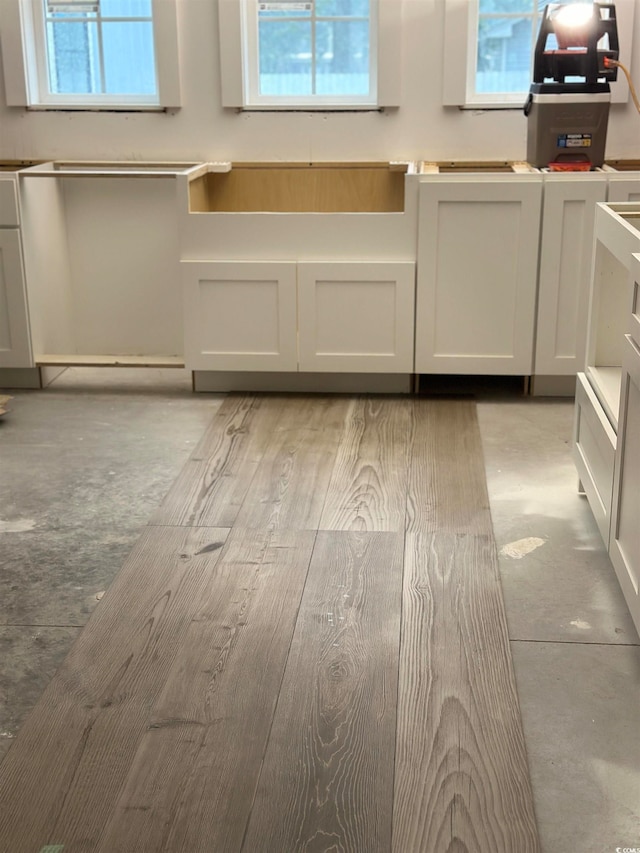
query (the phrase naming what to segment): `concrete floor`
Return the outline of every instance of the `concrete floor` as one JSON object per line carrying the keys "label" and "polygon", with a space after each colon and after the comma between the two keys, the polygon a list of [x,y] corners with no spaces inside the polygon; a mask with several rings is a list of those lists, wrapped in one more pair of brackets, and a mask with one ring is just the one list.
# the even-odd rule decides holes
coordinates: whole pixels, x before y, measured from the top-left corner
{"label": "concrete floor", "polygon": [[[640,644],[586,500],[577,494],[577,479],[571,458],[572,401],[483,394],[477,399],[495,532],[543,853],[612,853],[618,848],[640,847]],[[0,759],[131,548],[154,508],[158,505],[220,403],[220,395],[192,395],[189,375],[182,371],[95,369],[76,368],[65,372],[45,391],[12,391],[11,412],[0,421]]]}

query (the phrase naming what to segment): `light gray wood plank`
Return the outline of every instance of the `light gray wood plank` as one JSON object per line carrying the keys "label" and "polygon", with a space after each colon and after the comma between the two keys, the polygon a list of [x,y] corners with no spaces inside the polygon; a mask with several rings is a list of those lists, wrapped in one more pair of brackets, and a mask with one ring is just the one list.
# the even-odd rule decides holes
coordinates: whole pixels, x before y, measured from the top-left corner
{"label": "light gray wood plank", "polygon": [[150,523],[157,525],[213,526],[229,527],[233,525],[282,412],[282,398],[250,395],[230,395],[223,403],[159,508],[152,516]]}
{"label": "light gray wood plank", "polygon": [[438,533],[430,534],[407,534],[400,662],[393,846],[393,853],[437,853],[456,850],[480,853],[536,853],[539,849],[525,747],[501,593],[494,542],[491,536]]}
{"label": "light gray wood plank", "polygon": [[339,850],[348,853],[388,851],[390,847],[403,533],[319,532],[257,793],[244,845],[244,853],[273,853],[277,851]]}
{"label": "light gray wood plank", "polygon": [[0,768],[0,837],[3,849],[14,851],[39,851],[41,846],[56,842],[71,851],[93,850],[124,781],[141,737],[147,727],[151,706],[164,685],[169,667],[179,652],[198,604],[210,585],[228,531],[216,529],[147,528],[26,722]]}
{"label": "light gray wood plank", "polygon": [[491,533],[491,521],[485,474],[481,440],[476,418],[475,404],[474,400],[439,398],[414,400],[412,430],[409,492],[407,498],[407,530],[413,532],[426,532],[437,531]]}
{"label": "light gray wood plank", "polygon": [[203,596],[186,636],[182,654],[171,667],[162,693],[156,701],[130,773],[97,851],[119,853],[168,851],[190,853],[240,850],[268,737],[315,539],[315,532],[250,531],[234,528],[216,570],[216,582]]}
{"label": "light gray wood plank", "polygon": [[240,527],[259,528],[318,529],[319,523],[338,446],[350,406],[349,397],[294,396],[279,398],[282,412],[235,523]]}
{"label": "light gray wood plank", "polygon": [[319,529],[336,530],[385,531],[404,531],[405,524],[409,447],[407,440],[411,419],[411,401],[406,399],[362,397],[353,401],[337,453]]}

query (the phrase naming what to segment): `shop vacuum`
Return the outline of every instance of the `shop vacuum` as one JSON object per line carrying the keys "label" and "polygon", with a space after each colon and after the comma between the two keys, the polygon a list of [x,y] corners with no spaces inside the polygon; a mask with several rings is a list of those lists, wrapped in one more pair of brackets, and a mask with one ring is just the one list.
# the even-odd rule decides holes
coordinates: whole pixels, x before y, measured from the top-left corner
{"label": "shop vacuum", "polygon": [[609,83],[617,78],[618,39],[615,4],[594,1],[593,3],[550,3],[545,8],[535,48],[533,81],[524,110],[527,120],[527,161],[530,165],[555,171],[585,171],[603,165],[611,95]]}

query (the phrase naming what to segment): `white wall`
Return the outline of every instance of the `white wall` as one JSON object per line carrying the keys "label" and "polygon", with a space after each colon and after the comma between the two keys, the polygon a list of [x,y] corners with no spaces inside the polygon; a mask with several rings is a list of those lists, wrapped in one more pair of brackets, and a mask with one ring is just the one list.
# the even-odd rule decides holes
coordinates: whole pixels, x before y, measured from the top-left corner
{"label": "white wall", "polygon": [[[114,113],[32,112],[4,106],[0,80],[0,159],[48,159],[63,158],[216,160],[315,160],[477,159],[516,160],[525,158],[526,120],[520,110],[475,112],[441,107],[444,9],[446,0],[405,0],[402,55],[403,93],[401,108],[380,114],[236,113],[220,106],[220,78],[217,45],[217,0],[178,0],[182,70],[183,108],[173,114],[124,114]],[[607,149],[608,158],[640,158],[640,118],[631,101],[611,108]],[[633,57],[623,57],[640,91],[640,13],[635,13]]]}

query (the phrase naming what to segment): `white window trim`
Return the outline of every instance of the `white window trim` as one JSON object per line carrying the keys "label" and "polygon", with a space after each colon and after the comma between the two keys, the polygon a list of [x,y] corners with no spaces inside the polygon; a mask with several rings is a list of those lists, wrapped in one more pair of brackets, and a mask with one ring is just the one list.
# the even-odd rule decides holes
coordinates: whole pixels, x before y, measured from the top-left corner
{"label": "white window trim", "polygon": [[278,98],[278,102],[248,103],[244,82],[248,66],[243,37],[242,2],[238,0],[218,0],[219,36],[223,106],[246,110],[269,110],[273,111],[290,109],[315,110],[367,110],[398,106],[400,102],[401,78],[400,69],[402,13],[402,0],[377,0],[377,40],[372,47],[377,65],[377,94],[366,101],[346,97]]}
{"label": "white window trim", "polygon": [[[447,0],[445,5],[444,50],[443,105],[471,109],[522,109],[527,94],[515,93],[474,95],[474,82],[477,47],[478,0]],[[628,65],[631,57],[635,0],[615,0],[621,61]],[[629,101],[629,88],[620,71],[617,81],[611,84],[611,102],[623,103]]]}
{"label": "white window trim", "polygon": [[35,25],[32,0],[0,0],[0,36],[5,80],[6,100],[8,106],[21,106],[36,110],[112,110],[135,111],[144,110],[155,111],[181,107],[179,69],[176,0],[153,0],[154,40],[157,70],[158,98],[126,96],[65,95],[59,99],[52,95],[41,97],[35,53],[35,43],[32,35]]}

